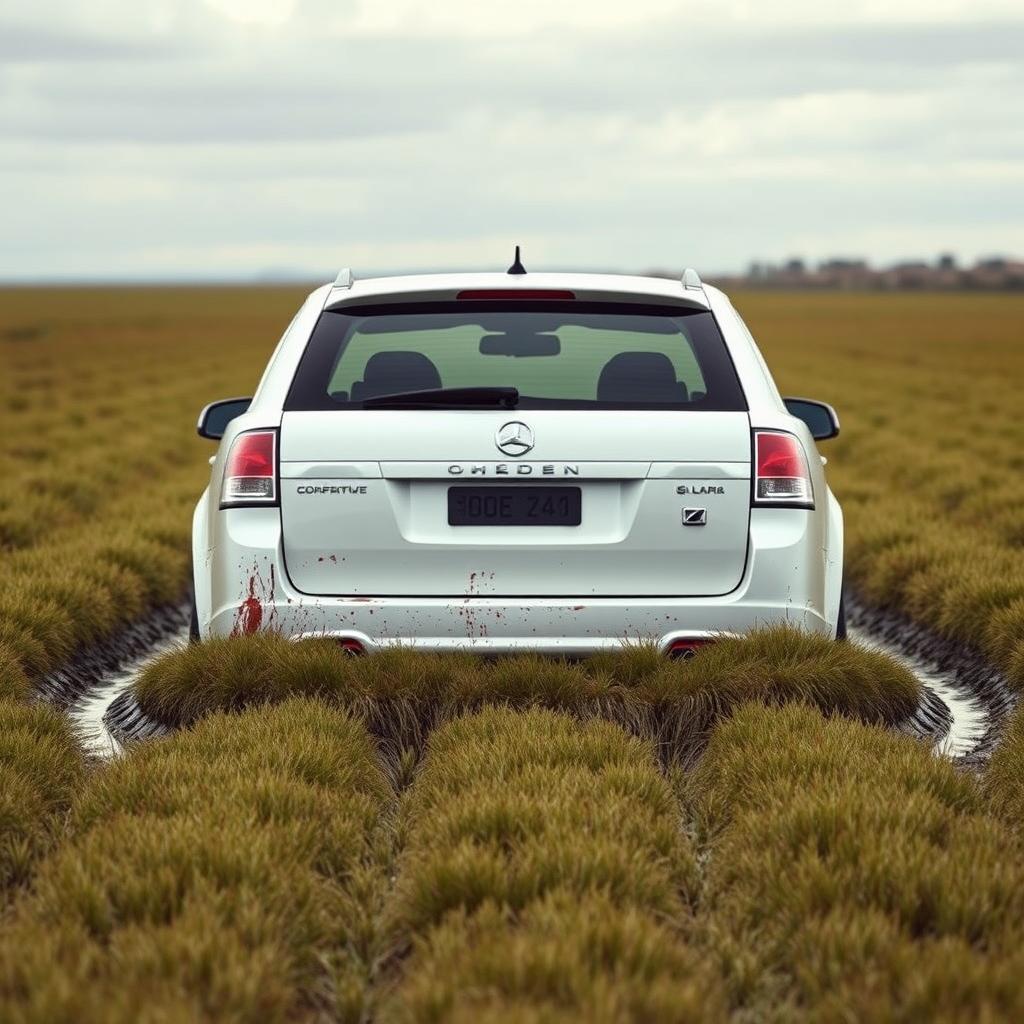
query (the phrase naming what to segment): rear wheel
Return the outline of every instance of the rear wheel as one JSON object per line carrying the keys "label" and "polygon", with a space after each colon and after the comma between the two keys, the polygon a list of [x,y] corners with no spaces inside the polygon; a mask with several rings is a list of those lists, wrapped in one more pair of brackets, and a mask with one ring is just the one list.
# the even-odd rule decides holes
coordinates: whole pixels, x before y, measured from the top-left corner
{"label": "rear wheel", "polygon": [[845,606],[845,593],[842,589],[837,617],[836,640],[845,640],[847,637],[847,630]]}
{"label": "rear wheel", "polygon": [[190,614],[189,637],[190,644],[199,642],[200,638],[198,615],[194,587],[190,589],[190,600],[191,610]]}

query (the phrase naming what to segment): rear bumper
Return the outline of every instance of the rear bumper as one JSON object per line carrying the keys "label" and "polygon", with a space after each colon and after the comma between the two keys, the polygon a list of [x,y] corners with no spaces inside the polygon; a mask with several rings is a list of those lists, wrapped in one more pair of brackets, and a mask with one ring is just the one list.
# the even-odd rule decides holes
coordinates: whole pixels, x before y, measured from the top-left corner
{"label": "rear bumper", "polygon": [[750,547],[743,579],[735,591],[720,597],[690,598],[658,597],[645,598],[576,596],[532,598],[469,594],[446,597],[314,597],[297,592],[284,573],[280,541],[280,522],[276,509],[240,509],[221,514],[219,535],[209,552],[211,608],[200,610],[200,626],[203,637],[272,629],[295,639],[324,636],[357,640],[369,650],[401,645],[436,651],[471,650],[487,653],[539,651],[563,654],[583,654],[642,640],[665,648],[675,640],[745,632],[758,626],[783,623],[811,632],[834,636],[835,624],[825,614],[826,577],[829,570],[822,517],[814,512],[788,509],[755,510],[751,523]]}

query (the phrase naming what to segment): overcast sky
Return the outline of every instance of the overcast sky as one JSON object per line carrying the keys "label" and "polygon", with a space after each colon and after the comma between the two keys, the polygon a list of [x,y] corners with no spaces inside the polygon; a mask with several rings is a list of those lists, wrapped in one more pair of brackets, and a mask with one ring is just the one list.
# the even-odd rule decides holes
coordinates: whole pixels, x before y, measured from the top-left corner
{"label": "overcast sky", "polygon": [[322,276],[342,265],[374,270],[504,268],[517,241],[529,268],[648,269],[693,265],[705,272],[739,270],[751,259],[864,255],[879,263],[951,250],[961,258],[1024,252],[1024,3],[1018,0],[581,0],[89,0],[7,0],[0,13],[0,278],[248,278],[282,272]]}

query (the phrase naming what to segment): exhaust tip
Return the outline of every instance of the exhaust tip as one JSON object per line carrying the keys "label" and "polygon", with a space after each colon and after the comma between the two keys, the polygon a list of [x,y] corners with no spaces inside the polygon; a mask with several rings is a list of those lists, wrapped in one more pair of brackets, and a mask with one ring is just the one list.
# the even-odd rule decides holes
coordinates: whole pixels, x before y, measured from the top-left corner
{"label": "exhaust tip", "polygon": [[699,649],[714,641],[704,638],[681,638],[670,642],[667,652],[668,657],[675,659],[688,659],[693,657],[697,653]]}

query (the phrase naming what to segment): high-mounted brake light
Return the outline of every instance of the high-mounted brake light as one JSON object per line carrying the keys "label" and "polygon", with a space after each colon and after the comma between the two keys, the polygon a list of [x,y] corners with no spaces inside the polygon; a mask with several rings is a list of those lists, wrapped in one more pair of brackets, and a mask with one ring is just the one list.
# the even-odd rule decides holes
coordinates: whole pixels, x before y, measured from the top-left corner
{"label": "high-mounted brake light", "polygon": [[268,430],[246,432],[238,435],[233,442],[226,461],[224,478],[221,495],[221,506],[253,504],[275,504],[277,500],[276,481],[276,432]]}
{"label": "high-mounted brake light", "polygon": [[456,296],[457,301],[572,301],[576,299],[575,293],[569,290],[549,289],[471,289],[458,292]]}
{"label": "high-mounted brake light", "polygon": [[801,443],[796,436],[785,432],[767,431],[756,431],[755,436],[755,460],[756,468],[754,498],[755,504],[813,507],[813,494],[806,456]]}

